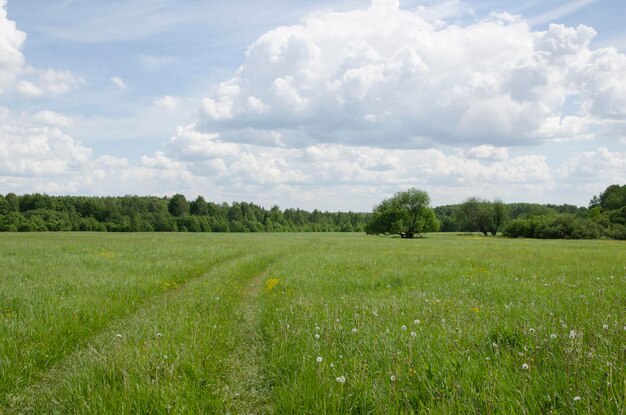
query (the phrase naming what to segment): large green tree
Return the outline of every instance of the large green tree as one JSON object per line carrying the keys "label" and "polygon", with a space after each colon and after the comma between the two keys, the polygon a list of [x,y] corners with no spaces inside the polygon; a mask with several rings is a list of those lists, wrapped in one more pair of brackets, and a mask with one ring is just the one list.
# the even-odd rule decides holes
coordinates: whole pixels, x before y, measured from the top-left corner
{"label": "large green tree", "polygon": [[371,218],[365,228],[367,234],[374,235],[398,235],[404,238],[413,238],[416,236],[421,237],[421,234],[427,232],[435,232],[439,230],[439,223],[433,210],[429,207],[430,199],[428,194],[424,191],[413,188],[408,189],[408,190],[396,193],[393,197],[384,200],[374,208]]}
{"label": "large green tree", "polygon": [[459,208],[458,212],[462,221],[467,229],[481,231],[486,237],[490,233],[494,237],[503,225],[507,217],[507,208],[501,201],[497,200],[492,202],[473,197],[466,200]]}

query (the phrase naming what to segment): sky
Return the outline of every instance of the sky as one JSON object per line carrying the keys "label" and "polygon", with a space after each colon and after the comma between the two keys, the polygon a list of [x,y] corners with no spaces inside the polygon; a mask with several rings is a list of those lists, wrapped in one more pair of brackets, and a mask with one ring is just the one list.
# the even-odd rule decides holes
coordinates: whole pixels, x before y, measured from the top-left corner
{"label": "sky", "polygon": [[215,202],[248,201],[265,206],[298,207],[306,209],[368,211],[381,200],[411,186],[428,191],[434,206],[458,203],[471,196],[508,202],[567,203],[582,206],[612,183],[626,184],[626,4],[620,0],[349,0],[343,1],[143,0],[0,0],[0,193],[45,193],[53,195],[185,195],[190,199],[200,195]]}

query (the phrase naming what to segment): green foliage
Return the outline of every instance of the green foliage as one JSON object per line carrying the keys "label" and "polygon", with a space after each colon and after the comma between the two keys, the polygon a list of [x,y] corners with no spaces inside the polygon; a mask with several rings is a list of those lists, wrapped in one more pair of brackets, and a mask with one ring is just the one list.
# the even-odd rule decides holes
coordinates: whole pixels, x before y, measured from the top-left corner
{"label": "green foliage", "polygon": [[374,208],[371,218],[365,228],[367,234],[374,235],[398,235],[404,238],[414,238],[416,235],[421,238],[421,234],[427,232],[435,232],[439,230],[439,223],[436,218],[434,211],[429,207],[430,199],[426,192],[413,188],[406,191],[396,193],[393,197],[386,199]]}
{"label": "green foliage", "polygon": [[489,234],[495,236],[500,228],[502,227],[507,218],[507,206],[503,204],[499,199],[492,202],[475,198],[469,198],[460,206],[457,212],[464,229],[472,231],[480,231],[486,236]]}
{"label": "green foliage", "polygon": [[189,203],[181,193],[169,198],[129,196],[117,197],[90,197],[52,196],[37,194],[20,196],[9,194],[0,198],[0,231],[99,231],[122,232],[274,232],[317,232],[330,231],[344,232],[363,231],[368,213],[306,211],[299,209],[287,209],[283,212],[277,205],[268,210],[252,203],[240,202],[218,204],[206,201],[201,195]]}
{"label": "green foliage", "polygon": [[546,239],[596,239],[601,237],[605,234],[605,230],[601,226],[589,219],[583,218],[570,214],[559,214],[555,215],[535,216],[525,219],[515,219],[508,224],[503,232],[505,236]]}
{"label": "green foliage", "polygon": [[175,194],[170,200],[168,206],[169,211],[172,216],[179,217],[189,213],[190,209],[189,204],[184,195],[180,194]]}

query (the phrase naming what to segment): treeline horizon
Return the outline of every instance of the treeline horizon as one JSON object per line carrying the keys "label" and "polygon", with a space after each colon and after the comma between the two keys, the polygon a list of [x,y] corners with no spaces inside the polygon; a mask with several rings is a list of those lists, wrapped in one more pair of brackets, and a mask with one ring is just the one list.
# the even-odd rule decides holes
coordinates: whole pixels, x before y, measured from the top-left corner
{"label": "treeline horizon", "polygon": [[[171,196],[51,196],[44,193],[22,194],[9,193],[0,197],[0,231],[9,232],[52,231],[143,232],[364,232],[372,212],[332,212],[315,209],[311,211],[295,208],[282,209],[276,205],[269,209],[250,202],[217,203],[208,201],[201,195],[190,201],[182,194]],[[522,202],[503,204],[506,208],[505,225],[502,229],[504,235],[514,237],[576,239],[584,238],[589,239],[604,237],[622,239],[626,222],[626,202],[614,202],[616,194],[621,201],[626,186],[612,185],[604,192],[592,198],[588,207],[565,204],[560,205]],[[443,205],[434,208],[440,232],[474,232],[478,230],[462,213],[462,203]]]}

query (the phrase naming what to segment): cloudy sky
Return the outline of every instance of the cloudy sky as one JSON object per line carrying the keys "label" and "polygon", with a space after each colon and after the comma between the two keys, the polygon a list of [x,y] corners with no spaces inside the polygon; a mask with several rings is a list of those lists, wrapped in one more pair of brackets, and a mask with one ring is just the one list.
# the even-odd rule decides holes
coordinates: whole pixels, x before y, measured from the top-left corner
{"label": "cloudy sky", "polygon": [[180,192],[192,198],[200,194],[213,201],[249,201],[269,206],[368,211],[383,198],[411,186],[429,191],[434,205],[460,202],[470,196],[532,202],[567,203],[586,206],[590,198],[612,183],[626,183],[626,2],[619,0],[349,0],[343,1],[141,0],[0,0],[0,192],[96,195],[169,195]]}

